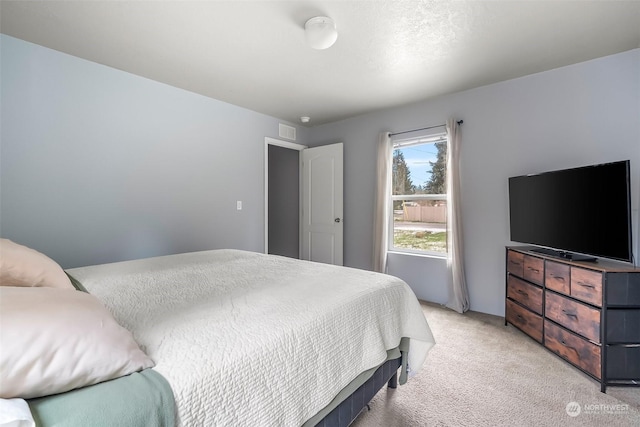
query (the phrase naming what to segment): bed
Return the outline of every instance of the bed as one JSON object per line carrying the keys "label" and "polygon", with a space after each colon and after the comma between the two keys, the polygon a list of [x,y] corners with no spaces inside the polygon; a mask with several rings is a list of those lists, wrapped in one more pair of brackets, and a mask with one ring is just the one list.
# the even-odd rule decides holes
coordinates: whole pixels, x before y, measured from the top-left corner
{"label": "bed", "polygon": [[[28,400],[31,410],[40,426],[82,425],[91,419],[91,425],[125,425],[112,417],[126,417],[127,425],[230,426],[347,426],[385,383],[395,386],[399,367],[401,384],[420,369],[434,340],[416,297],[406,283],[395,277],[366,271],[238,250],[213,250],[78,268],[67,270],[76,287],[83,288],[102,302],[120,325],[129,331],[142,350],[155,362],[153,367],[113,380],[59,394]],[[74,413],[75,421],[69,420],[69,413]]]}

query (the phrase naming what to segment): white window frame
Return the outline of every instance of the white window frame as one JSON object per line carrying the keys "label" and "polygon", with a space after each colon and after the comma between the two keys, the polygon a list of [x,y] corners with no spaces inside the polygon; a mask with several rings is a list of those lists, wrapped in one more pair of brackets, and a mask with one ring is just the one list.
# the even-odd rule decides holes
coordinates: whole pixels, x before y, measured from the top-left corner
{"label": "white window frame", "polygon": [[[388,252],[409,254],[414,255],[429,257],[446,258],[448,254],[448,247],[446,252],[433,251],[403,248],[394,246],[394,216],[393,201],[400,201],[425,200],[447,200],[447,194],[419,194],[397,195],[391,195],[392,202],[390,203],[389,222]],[[392,150],[413,146],[431,144],[445,140],[447,136],[445,131],[437,134],[401,140],[394,140],[392,143]]]}

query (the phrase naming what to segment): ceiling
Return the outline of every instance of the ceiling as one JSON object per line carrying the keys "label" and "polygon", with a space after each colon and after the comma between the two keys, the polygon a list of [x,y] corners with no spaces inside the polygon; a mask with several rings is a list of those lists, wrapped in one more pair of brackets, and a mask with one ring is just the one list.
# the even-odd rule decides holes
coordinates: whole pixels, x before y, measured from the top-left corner
{"label": "ceiling", "polygon": [[[302,116],[309,116],[311,126],[522,76],[640,47],[640,1],[440,1],[428,0],[308,1],[3,1],[0,5],[0,29],[2,33],[295,123]],[[332,48],[320,51],[306,47],[303,28],[306,20],[316,15],[328,15],[336,21],[340,37]]]}

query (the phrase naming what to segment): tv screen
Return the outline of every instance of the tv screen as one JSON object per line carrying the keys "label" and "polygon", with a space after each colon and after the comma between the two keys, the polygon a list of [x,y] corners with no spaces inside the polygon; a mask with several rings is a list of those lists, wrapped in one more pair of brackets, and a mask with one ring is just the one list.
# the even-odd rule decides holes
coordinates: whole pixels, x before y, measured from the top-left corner
{"label": "tv screen", "polygon": [[512,241],[542,246],[551,249],[632,262],[630,179],[630,161],[616,162],[509,178],[510,233]]}

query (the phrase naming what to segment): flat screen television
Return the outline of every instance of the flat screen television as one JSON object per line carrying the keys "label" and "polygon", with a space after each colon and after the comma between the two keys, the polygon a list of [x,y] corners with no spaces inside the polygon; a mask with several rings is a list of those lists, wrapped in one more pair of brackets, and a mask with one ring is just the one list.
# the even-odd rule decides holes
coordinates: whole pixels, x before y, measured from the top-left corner
{"label": "flat screen television", "polygon": [[512,241],[540,246],[540,252],[569,259],[593,261],[600,257],[632,262],[631,200],[630,177],[630,160],[621,161],[509,178],[510,235]]}

